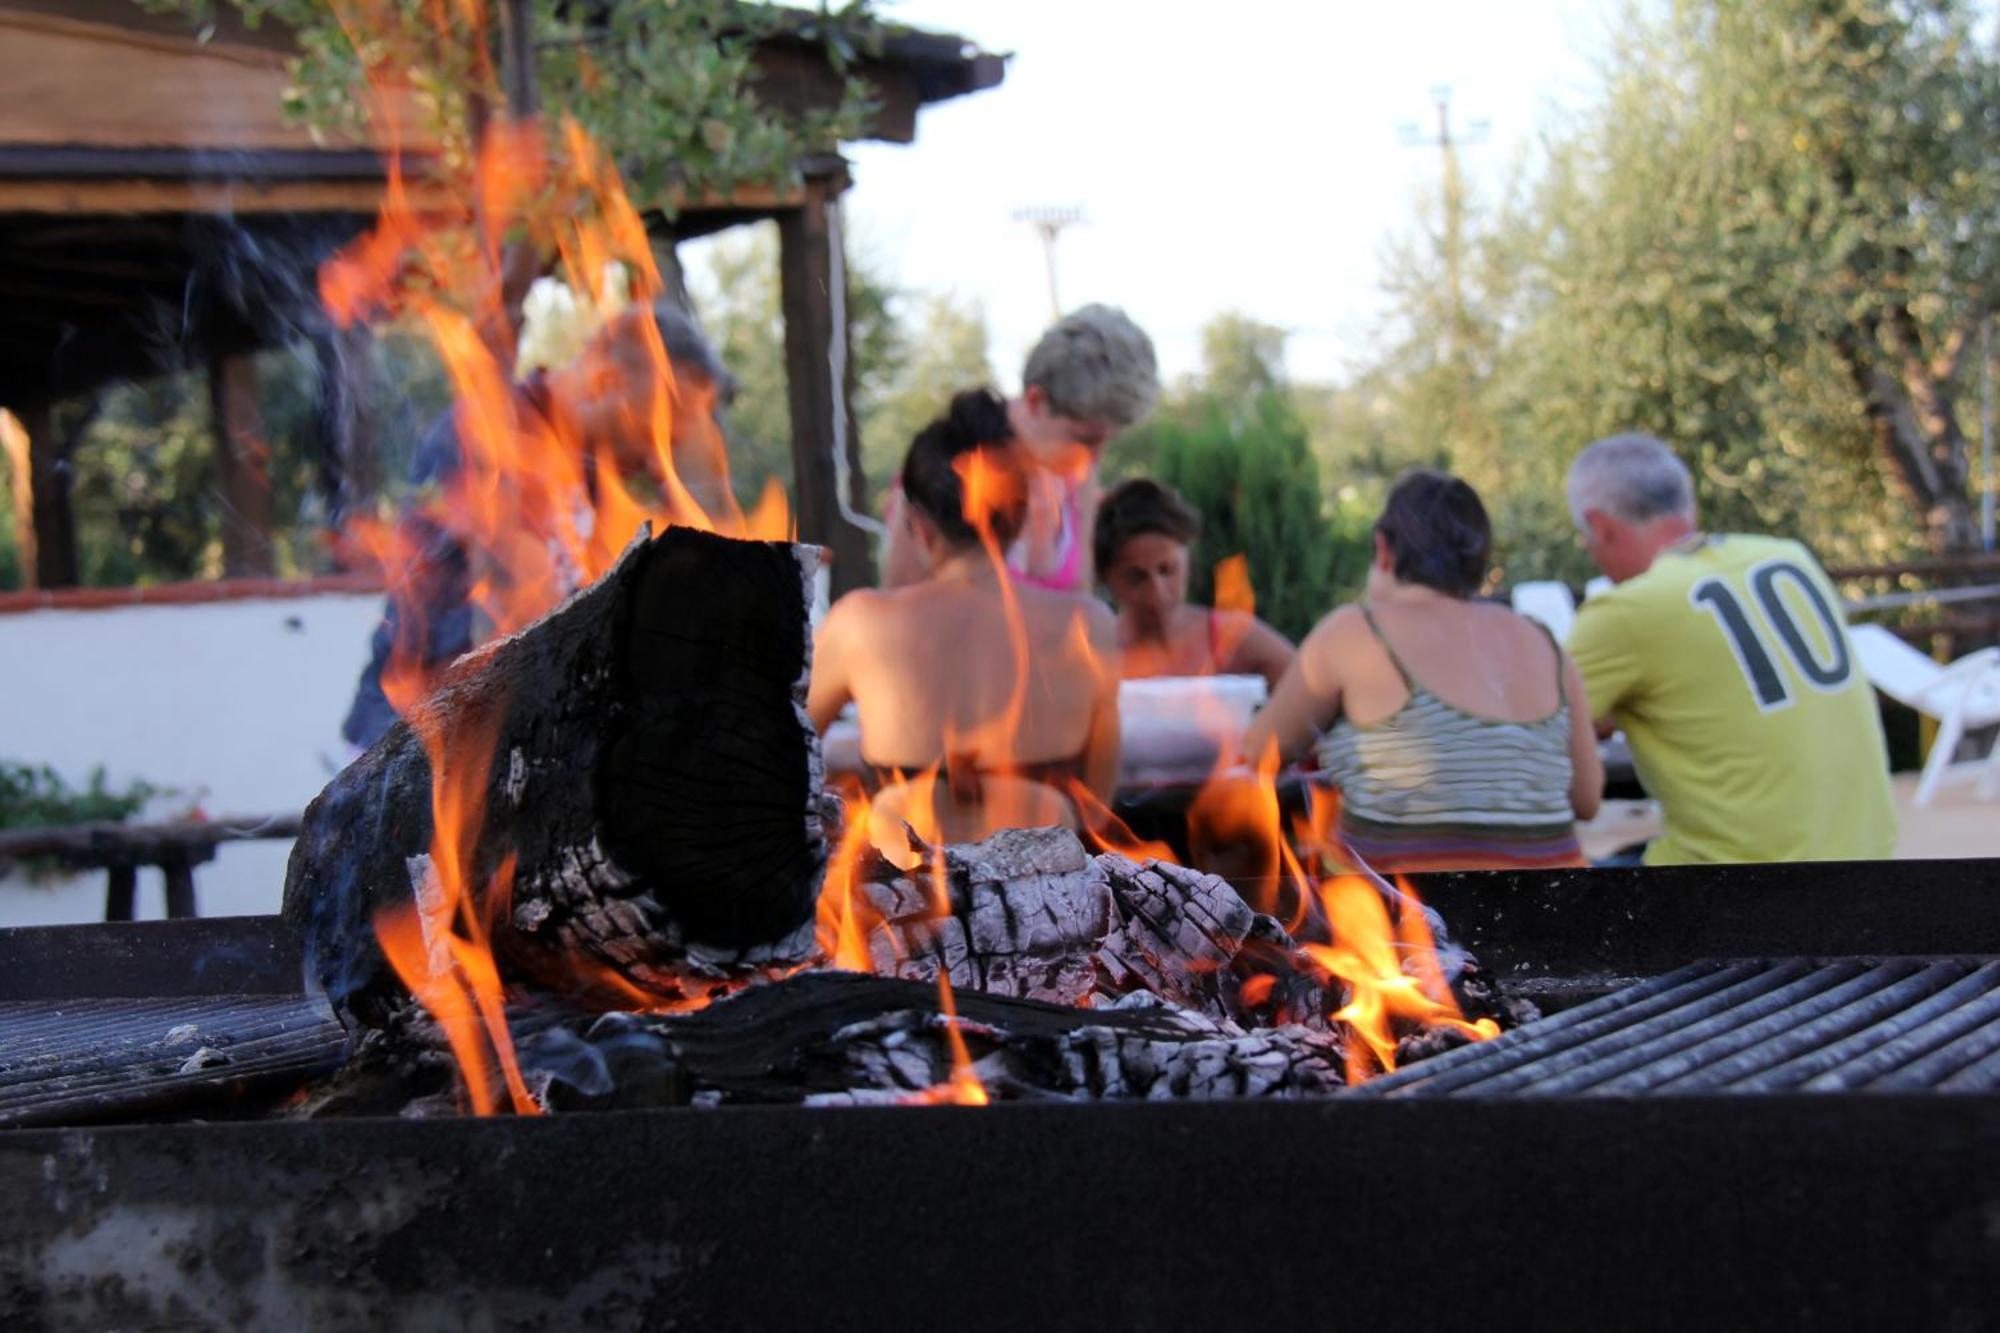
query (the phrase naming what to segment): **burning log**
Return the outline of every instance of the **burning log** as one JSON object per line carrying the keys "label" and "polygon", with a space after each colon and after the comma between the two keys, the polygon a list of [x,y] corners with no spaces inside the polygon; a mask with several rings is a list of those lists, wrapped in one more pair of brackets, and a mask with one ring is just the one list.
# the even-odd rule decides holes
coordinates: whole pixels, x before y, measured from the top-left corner
{"label": "burning log", "polygon": [[[603,578],[527,629],[461,658],[424,702],[328,786],[308,809],[287,876],[283,915],[303,932],[311,965],[347,1019],[380,1020],[384,1001],[401,995],[374,937],[377,915],[437,892],[432,752],[472,804],[477,835],[465,871],[483,895],[495,951],[511,968],[561,990],[593,977],[670,998],[707,979],[794,965],[811,953],[813,908],[827,856],[820,746],[804,712],[813,552],[782,543],[736,541],[677,527],[635,543]],[[427,947],[442,948],[423,912]]]}

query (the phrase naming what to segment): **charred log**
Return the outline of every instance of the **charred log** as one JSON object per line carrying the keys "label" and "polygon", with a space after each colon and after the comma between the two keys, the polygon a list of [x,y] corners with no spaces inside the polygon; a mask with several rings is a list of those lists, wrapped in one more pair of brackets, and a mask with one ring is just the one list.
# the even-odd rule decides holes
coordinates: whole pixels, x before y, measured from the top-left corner
{"label": "charred log", "polygon": [[[679,1015],[520,1016],[515,1023],[523,1074],[545,1108],[566,1111],[764,1103],[859,1104],[928,1100],[952,1077],[948,1024],[936,985],[835,971],[814,971],[751,988],[698,1012]],[[993,1100],[1159,1099],[1286,1096],[1326,1093],[1342,1085],[1344,1051],[1336,1034],[1297,1026],[1252,1031],[1141,995],[1098,1010],[971,992],[957,994],[958,1028],[982,1087]],[[303,1114],[453,1113],[449,1062],[438,1043],[424,1043],[408,1030],[393,1040],[381,1032]]]}
{"label": "charred log", "polygon": [[820,747],[802,709],[809,651],[810,554],[787,544],[734,541],[679,528],[636,543],[601,580],[534,625],[455,662],[431,696],[333,781],[308,809],[287,877],[283,914],[304,934],[310,963],[345,1018],[380,1022],[401,994],[375,943],[372,920],[381,909],[410,902],[432,841],[432,771],[423,736],[441,738],[447,765],[470,753],[486,770],[470,776],[485,813],[471,869],[482,887],[512,860],[511,898],[494,922],[495,946],[513,975],[528,975],[560,988],[597,969],[664,996],[680,994],[690,979],[798,963],[810,952],[812,911],[827,855]]}

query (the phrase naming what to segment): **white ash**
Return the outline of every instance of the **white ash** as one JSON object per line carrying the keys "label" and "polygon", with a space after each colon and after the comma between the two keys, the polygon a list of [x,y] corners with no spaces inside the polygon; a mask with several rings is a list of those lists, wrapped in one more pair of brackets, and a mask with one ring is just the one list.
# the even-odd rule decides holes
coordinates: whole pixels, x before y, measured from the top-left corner
{"label": "white ash", "polygon": [[203,1045],[188,1056],[179,1067],[177,1072],[182,1075],[189,1075],[211,1068],[231,1064],[231,1057],[224,1052],[214,1047]]}

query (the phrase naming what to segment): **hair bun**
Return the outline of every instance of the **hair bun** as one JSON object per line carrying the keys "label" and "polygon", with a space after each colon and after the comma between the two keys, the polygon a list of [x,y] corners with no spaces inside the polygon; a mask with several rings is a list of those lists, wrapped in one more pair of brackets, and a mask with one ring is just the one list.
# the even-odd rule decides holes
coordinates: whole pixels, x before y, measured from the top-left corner
{"label": "hair bun", "polygon": [[1013,433],[1005,402],[989,387],[958,392],[953,396],[947,413],[948,429],[962,447],[974,446],[1005,442],[1011,439]]}

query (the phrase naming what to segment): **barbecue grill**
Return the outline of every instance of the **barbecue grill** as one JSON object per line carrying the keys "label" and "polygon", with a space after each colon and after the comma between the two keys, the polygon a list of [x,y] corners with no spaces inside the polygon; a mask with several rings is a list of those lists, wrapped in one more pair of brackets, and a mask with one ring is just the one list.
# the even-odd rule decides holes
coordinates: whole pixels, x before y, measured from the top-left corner
{"label": "barbecue grill", "polygon": [[[1544,1325],[1986,1326],[2000,1302],[2000,862],[1438,875],[1418,887],[1508,988],[1539,997],[1546,1019],[1329,1098],[1306,1101],[868,1109],[732,1108],[503,1119],[288,1121],[257,1117],[341,1055],[319,1001],[297,994],[297,954],[274,921],[180,922],[0,933],[0,1115],[19,1127],[0,1133],[0,1305],[23,1327],[887,1327],[944,1321],[979,1328],[1455,1320]],[[40,1024],[32,1060],[17,1055],[23,1014]],[[189,1061],[203,1047],[232,1060],[232,1066]]]}

